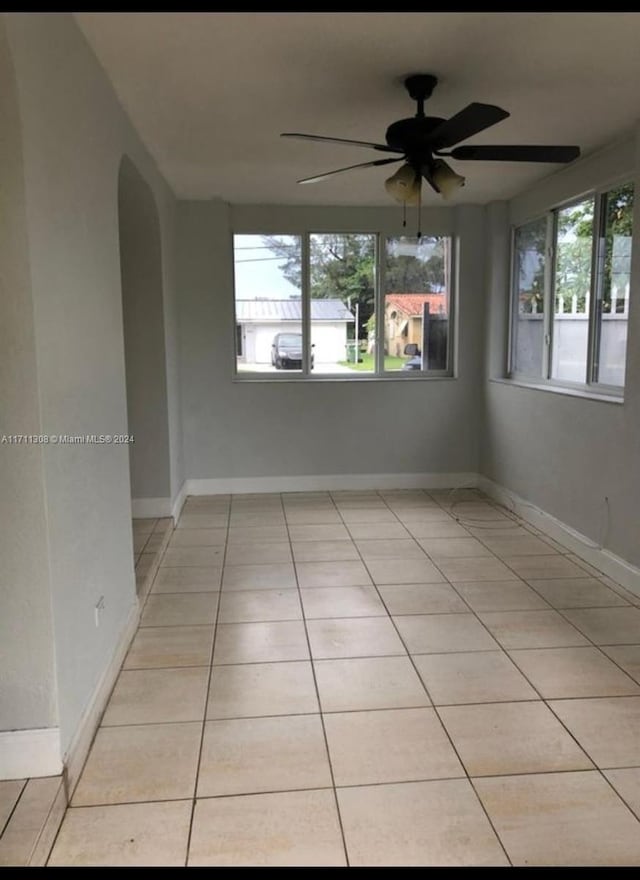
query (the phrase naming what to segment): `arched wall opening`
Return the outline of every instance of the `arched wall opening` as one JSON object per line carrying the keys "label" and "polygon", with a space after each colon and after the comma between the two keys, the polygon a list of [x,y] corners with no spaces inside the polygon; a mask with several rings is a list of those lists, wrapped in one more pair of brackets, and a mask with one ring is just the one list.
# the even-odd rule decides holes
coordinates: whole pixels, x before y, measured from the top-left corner
{"label": "arched wall opening", "polygon": [[128,444],[132,500],[134,516],[163,516],[163,505],[170,504],[170,457],[163,299],[161,231],[156,202],[151,189],[130,159],[124,155],[120,165],[118,185],[118,209],[128,424],[128,433],[135,439]]}

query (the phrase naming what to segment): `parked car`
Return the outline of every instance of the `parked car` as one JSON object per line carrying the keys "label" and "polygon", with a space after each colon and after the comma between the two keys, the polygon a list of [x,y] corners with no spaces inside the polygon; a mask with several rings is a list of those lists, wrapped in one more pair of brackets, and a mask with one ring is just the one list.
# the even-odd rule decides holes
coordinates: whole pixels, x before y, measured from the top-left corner
{"label": "parked car", "polygon": [[413,343],[405,345],[404,354],[410,356],[410,359],[403,364],[402,369],[406,371],[414,370],[418,371],[422,370],[422,358],[421,353],[417,344]]}
{"label": "parked car", "polygon": [[[271,363],[277,369],[302,369],[302,334],[288,333],[279,333],[274,338],[271,350]],[[313,351],[311,357],[311,367],[313,370],[314,362]]]}

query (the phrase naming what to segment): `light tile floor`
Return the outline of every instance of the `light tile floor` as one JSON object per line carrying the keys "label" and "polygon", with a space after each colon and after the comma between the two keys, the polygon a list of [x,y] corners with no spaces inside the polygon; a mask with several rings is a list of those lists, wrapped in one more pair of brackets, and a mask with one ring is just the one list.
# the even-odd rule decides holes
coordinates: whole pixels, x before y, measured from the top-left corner
{"label": "light tile floor", "polygon": [[338,866],[343,865],[640,865],[640,600],[473,490],[401,491],[320,492],[189,498],[146,600],[141,621],[50,857],[50,865]]}

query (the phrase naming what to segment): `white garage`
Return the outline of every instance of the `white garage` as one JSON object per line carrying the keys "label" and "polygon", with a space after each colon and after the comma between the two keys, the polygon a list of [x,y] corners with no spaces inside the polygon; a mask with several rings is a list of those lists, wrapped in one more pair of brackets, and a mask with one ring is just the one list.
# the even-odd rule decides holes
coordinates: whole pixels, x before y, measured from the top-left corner
{"label": "white garage", "polygon": [[[246,365],[263,365],[271,363],[271,349],[274,338],[279,333],[302,333],[301,301],[297,299],[280,300],[268,299],[236,300],[236,352],[238,361]],[[354,322],[354,316],[339,299],[318,299],[311,301],[311,340],[316,364],[335,364],[346,359],[347,325]]]}

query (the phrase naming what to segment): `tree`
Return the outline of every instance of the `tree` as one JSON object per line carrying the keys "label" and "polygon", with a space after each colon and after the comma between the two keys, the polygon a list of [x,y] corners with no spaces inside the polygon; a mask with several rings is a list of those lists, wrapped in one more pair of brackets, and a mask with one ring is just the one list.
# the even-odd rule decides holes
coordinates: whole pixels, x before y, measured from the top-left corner
{"label": "tree", "polygon": [[388,293],[412,293],[441,292],[445,287],[445,261],[446,239],[423,237],[418,245],[411,241],[406,253],[403,253],[403,241],[395,239],[388,247],[385,264],[385,288]]}
{"label": "tree", "polygon": [[555,312],[571,312],[574,296],[577,302],[577,312],[585,313],[591,282],[592,251],[594,220],[594,200],[590,198],[574,206],[557,212],[557,232],[556,257],[554,270],[555,278]]}
{"label": "tree", "polygon": [[605,254],[602,291],[602,311],[609,314],[612,310],[612,291],[616,288],[616,294],[625,293],[630,277],[630,270],[634,193],[633,184],[628,184],[611,191],[607,195],[605,241]]}
{"label": "tree", "polygon": [[[588,199],[573,207],[558,212],[558,231],[555,273],[556,299],[556,311],[559,311],[559,298],[563,299],[564,311],[571,311],[573,296],[577,298],[578,312],[585,312],[587,300],[591,285],[593,236],[594,232],[594,199]],[[602,264],[602,312],[609,313],[612,307],[612,289],[623,293],[630,275],[630,265],[634,191],[633,184],[628,184],[609,191],[606,196],[604,227],[604,258]]]}
{"label": "tree", "polygon": [[516,231],[515,245],[519,311],[522,314],[543,313],[544,308],[545,257],[547,221],[545,217],[540,220],[519,227]]}
{"label": "tree", "polygon": [[[314,234],[310,236],[310,294],[312,299],[338,299],[353,310],[358,303],[360,323],[364,326],[374,310],[375,290],[374,286],[375,252],[375,236],[368,234],[333,234]],[[302,273],[300,251],[298,244],[276,236],[263,236],[263,244],[284,261],[280,267],[285,278],[300,289]]]}
{"label": "tree", "polygon": [[[310,235],[310,294],[312,298],[339,299],[353,311],[357,302],[359,308],[359,338],[364,337],[374,313],[375,301],[375,236],[370,234],[347,233]],[[402,253],[390,247],[387,253],[385,265],[385,287],[388,292],[404,293],[439,292],[444,286],[445,240],[441,238],[430,239],[425,237],[417,249],[418,256]],[[276,236],[262,236],[262,243],[283,261],[280,268],[285,278],[300,289],[302,274],[300,248],[297,241]]]}

